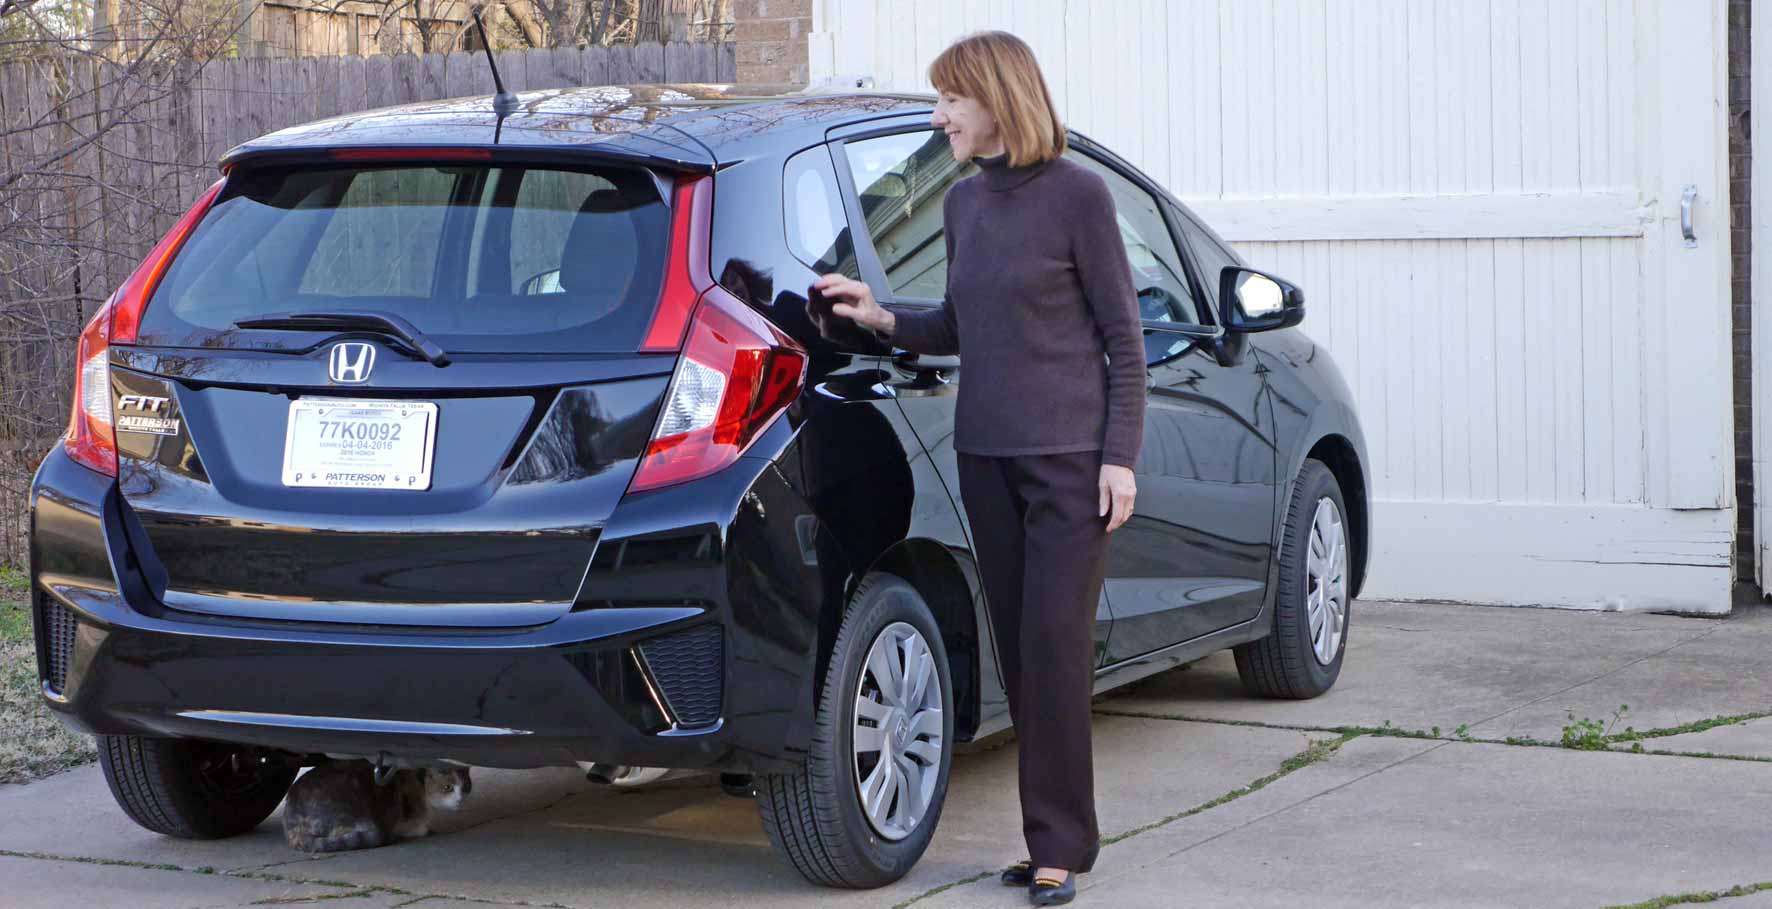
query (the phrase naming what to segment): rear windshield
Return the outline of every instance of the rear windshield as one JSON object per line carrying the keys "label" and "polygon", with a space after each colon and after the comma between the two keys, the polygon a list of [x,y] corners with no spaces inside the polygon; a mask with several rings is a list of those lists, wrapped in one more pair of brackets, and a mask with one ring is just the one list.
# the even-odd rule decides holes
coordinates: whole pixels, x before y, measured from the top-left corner
{"label": "rear windshield", "polygon": [[235,321],[276,313],[375,312],[400,315],[450,352],[627,352],[639,348],[657,302],[668,239],[670,217],[652,177],[639,169],[613,167],[567,170],[515,167],[402,166],[237,172],[167,272],[143,315],[137,342],[144,345],[306,349],[324,335],[314,332],[233,328]]}

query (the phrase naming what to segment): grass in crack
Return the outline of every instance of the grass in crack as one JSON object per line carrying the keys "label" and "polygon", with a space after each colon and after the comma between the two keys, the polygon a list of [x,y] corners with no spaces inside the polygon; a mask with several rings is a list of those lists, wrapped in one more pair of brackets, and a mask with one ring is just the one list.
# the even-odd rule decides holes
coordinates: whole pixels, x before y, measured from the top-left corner
{"label": "grass in crack", "polygon": [[7,576],[0,585],[0,784],[26,782],[95,760],[96,754],[92,738],[69,731],[53,718],[41,699],[30,611],[21,599],[25,592]]}
{"label": "grass in crack", "polygon": [[1772,717],[1772,711],[1766,711],[1714,717],[1677,726],[1660,728],[1639,732],[1629,730],[1617,740],[1640,740],[1672,736],[1706,731],[1718,727],[1742,724],[1751,721]]}
{"label": "grass in crack", "polygon": [[951,889],[979,882],[997,875],[999,871],[991,870],[941,885],[919,894],[894,905],[892,909],[902,909],[912,904],[937,895]]}
{"label": "grass in crack", "polygon": [[347,892],[331,893],[307,896],[269,897],[256,900],[249,904],[255,906],[293,905],[345,899],[365,898],[375,895],[378,891],[372,888]]}
{"label": "grass in crack", "polygon": [[1688,892],[1657,897],[1637,903],[1607,907],[1607,909],[1661,909],[1682,905],[1711,903],[1725,899],[1752,895],[1764,891],[1772,890],[1772,881],[1734,886],[1726,890]]}
{"label": "grass in crack", "polygon": [[[1472,736],[1467,724],[1460,724],[1448,734],[1442,734],[1438,726],[1423,731],[1398,727],[1388,720],[1378,726],[1311,726],[1201,717],[1156,712],[1106,709],[1098,708],[1095,712],[1105,715],[1277,730],[1446,741],[1463,743],[1580,750],[1603,750],[1622,753],[1611,745],[1630,743],[1629,752],[1647,755],[1772,762],[1772,758],[1704,752],[1656,750],[1643,747],[1644,741],[1772,717],[1772,711],[1720,716],[1676,726],[1639,731],[1628,727],[1623,732],[1611,732],[1608,726],[1592,719],[1578,720],[1565,727],[1562,740],[1549,740],[1526,736],[1495,738]],[[1621,718],[1625,707],[1613,719]]]}
{"label": "grass in crack", "polygon": [[1586,717],[1577,719],[1572,711],[1566,712],[1570,723],[1562,728],[1561,739],[1563,747],[1578,750],[1606,750],[1612,742],[1636,740],[1642,736],[1629,726],[1622,733],[1613,734],[1613,730],[1629,710],[1628,705],[1621,705],[1608,722]]}
{"label": "grass in crack", "polygon": [[[1674,726],[1640,731],[1628,726],[1621,733],[1613,731],[1629,710],[1626,704],[1613,713],[1610,723],[1586,717],[1577,719],[1572,711],[1567,714],[1572,723],[1563,728],[1561,743],[1563,747],[1579,750],[1615,750],[1611,746],[1628,743],[1632,753],[1667,754],[1671,752],[1646,750],[1643,741],[1700,732],[1772,717],[1772,712],[1754,712],[1713,717]],[[1709,757],[1728,757],[1702,752],[1684,752],[1680,756]]]}
{"label": "grass in crack", "polygon": [[1312,741],[1306,749],[1286,759],[1278,770],[1207,802],[1158,820],[1133,828],[1103,839],[1101,845],[1106,846],[1192,816],[1249,795],[1298,770],[1328,758],[1345,744],[1362,733],[1343,733],[1337,738]]}
{"label": "grass in crack", "polygon": [[0,849],[0,857],[19,858],[72,863],[151,870],[174,871],[189,871],[190,869],[172,863],[151,863],[131,860],[111,859],[99,857],[61,855],[34,851],[21,851]]}

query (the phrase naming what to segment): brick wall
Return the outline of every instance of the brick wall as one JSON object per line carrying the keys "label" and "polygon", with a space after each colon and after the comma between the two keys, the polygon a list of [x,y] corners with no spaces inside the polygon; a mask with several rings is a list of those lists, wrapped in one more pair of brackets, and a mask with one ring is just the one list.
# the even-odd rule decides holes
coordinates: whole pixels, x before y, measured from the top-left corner
{"label": "brick wall", "polygon": [[811,0],[736,0],[734,12],[737,72],[737,81],[743,83],[808,83],[808,36],[812,22]]}
{"label": "brick wall", "polygon": [[1736,577],[1748,581],[1754,578],[1752,438],[1750,279],[1750,255],[1751,247],[1749,109],[1750,103],[1749,26],[1750,0],[1730,0],[1728,11],[1728,55],[1730,198],[1732,275],[1731,292],[1735,449],[1738,525],[1736,555]]}

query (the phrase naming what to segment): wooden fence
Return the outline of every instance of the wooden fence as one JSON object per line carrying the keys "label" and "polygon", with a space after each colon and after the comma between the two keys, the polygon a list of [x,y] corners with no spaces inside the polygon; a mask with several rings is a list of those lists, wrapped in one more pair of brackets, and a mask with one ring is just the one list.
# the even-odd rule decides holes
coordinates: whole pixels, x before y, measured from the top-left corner
{"label": "wooden fence", "polygon": [[[493,82],[482,53],[414,56],[219,59],[207,63],[128,67],[86,59],[44,59],[0,64],[0,565],[20,565],[25,557],[25,496],[32,470],[65,425],[68,413],[78,329],[217,173],[216,161],[230,147],[276,129],[347,112],[413,102],[493,93]],[[733,44],[676,44],[508,51],[495,55],[505,86],[517,91],[591,85],[733,81],[736,75]]]}

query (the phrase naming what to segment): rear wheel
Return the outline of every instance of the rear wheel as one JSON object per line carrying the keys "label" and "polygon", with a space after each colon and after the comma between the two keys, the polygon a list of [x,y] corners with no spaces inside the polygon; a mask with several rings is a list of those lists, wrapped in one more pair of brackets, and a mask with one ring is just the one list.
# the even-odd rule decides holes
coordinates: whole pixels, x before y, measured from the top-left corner
{"label": "rear wheel", "polygon": [[215,839],[233,836],[254,829],[274,811],[287,792],[298,770],[279,754],[253,748],[201,741],[130,736],[98,736],[98,753],[103,774],[117,803],[138,825],[158,833],[186,839]]}
{"label": "rear wheel", "polygon": [[1263,639],[1236,647],[1234,653],[1240,677],[1248,691],[1265,697],[1295,699],[1313,698],[1329,690],[1337,679],[1344,658],[1350,609],[1349,558],[1346,511],[1339,484],[1324,463],[1308,459],[1299,474],[1287,512],[1280,557],[1279,588],[1275,598],[1274,631]]}
{"label": "rear wheel", "polygon": [[952,697],[948,661],[941,635],[926,602],[908,582],[894,575],[874,574],[863,580],[850,605],[832,651],[804,768],[798,773],[756,777],[756,794],[765,829],[780,852],[810,881],[828,886],[859,888],[881,887],[903,876],[921,856],[933,834],[945,799],[952,756]]}

